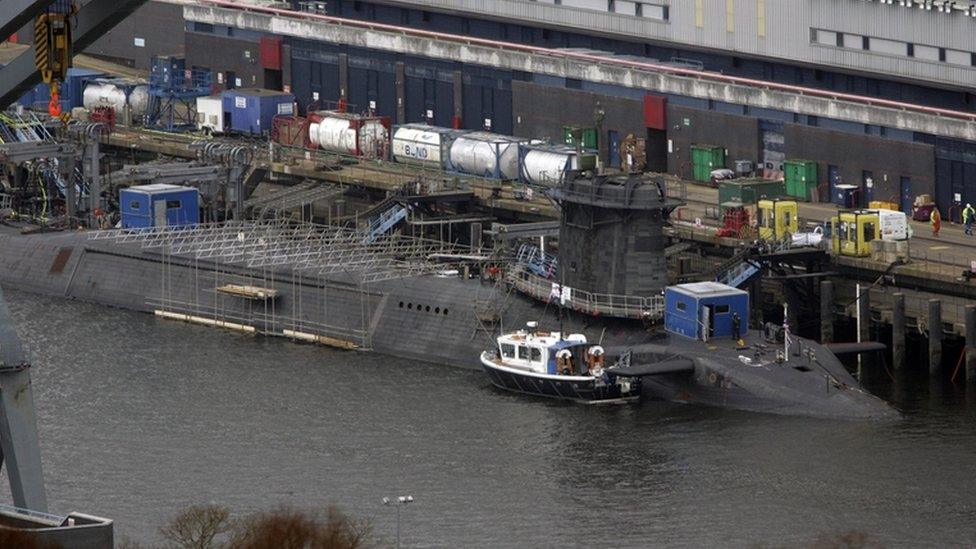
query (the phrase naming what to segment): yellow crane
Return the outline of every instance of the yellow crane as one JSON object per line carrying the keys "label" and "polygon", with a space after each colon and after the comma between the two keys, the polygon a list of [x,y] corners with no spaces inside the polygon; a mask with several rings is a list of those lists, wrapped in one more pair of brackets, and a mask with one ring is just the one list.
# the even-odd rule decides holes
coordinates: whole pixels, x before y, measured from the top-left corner
{"label": "yellow crane", "polygon": [[57,2],[52,6],[52,10],[37,16],[34,25],[34,39],[35,65],[41,75],[42,81],[50,87],[49,113],[52,117],[65,119],[68,113],[62,115],[60,100],[60,85],[66,78],[68,69],[72,63],[71,17],[78,11],[74,2]]}

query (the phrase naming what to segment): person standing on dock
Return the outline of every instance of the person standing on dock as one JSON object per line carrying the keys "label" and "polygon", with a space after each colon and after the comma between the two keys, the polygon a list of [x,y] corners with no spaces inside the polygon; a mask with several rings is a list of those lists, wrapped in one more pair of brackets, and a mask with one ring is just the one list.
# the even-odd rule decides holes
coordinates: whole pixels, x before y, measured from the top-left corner
{"label": "person standing on dock", "polygon": [[738,313],[736,311],[732,316],[731,323],[732,321],[732,336],[734,341],[739,342],[741,338],[741,319]]}
{"label": "person standing on dock", "polygon": [[933,236],[938,238],[941,227],[941,215],[938,209],[938,207],[934,207],[931,212],[930,219],[933,235]]}
{"label": "person standing on dock", "polygon": [[971,236],[973,233],[973,225],[976,220],[976,209],[973,208],[970,203],[967,203],[962,213],[963,222],[965,226],[965,234]]}

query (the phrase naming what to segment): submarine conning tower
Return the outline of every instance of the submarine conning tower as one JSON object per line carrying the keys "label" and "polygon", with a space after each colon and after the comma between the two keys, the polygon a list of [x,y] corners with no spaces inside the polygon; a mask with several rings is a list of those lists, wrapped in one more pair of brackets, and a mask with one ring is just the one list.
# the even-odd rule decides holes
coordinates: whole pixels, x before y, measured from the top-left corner
{"label": "submarine conning tower", "polygon": [[668,284],[665,250],[667,242],[662,228],[670,213],[683,203],[668,197],[664,176],[633,174],[584,176],[576,173],[568,175],[562,184],[552,190],[552,196],[561,204],[562,218],[559,234],[559,261],[562,283],[571,288],[594,293],[618,296],[650,297],[660,295]]}

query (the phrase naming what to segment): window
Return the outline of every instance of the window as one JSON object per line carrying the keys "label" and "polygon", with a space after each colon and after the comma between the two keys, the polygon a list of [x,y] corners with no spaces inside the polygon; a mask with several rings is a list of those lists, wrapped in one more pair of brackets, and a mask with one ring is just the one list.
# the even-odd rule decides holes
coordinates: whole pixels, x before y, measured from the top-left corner
{"label": "window", "polygon": [[676,303],[676,309],[680,311],[685,311],[686,309],[686,303],[680,301]]}
{"label": "window", "polygon": [[726,304],[724,305],[716,305],[714,309],[715,309],[715,314],[728,314],[730,310],[730,306]]}
{"label": "window", "polygon": [[167,200],[166,203],[166,207],[168,210],[173,209],[180,209],[182,206],[181,200]]}
{"label": "window", "polygon": [[531,356],[531,362],[542,363],[542,354],[541,349],[536,347],[530,348]]}
{"label": "window", "polygon": [[514,345],[508,344],[502,344],[501,349],[502,357],[509,359],[515,358],[515,349]]}
{"label": "window", "polygon": [[526,346],[518,346],[518,358],[521,360],[529,360],[529,348]]}
{"label": "window", "polygon": [[863,224],[864,238],[864,242],[869,242],[875,239],[875,224],[871,222],[867,222]]}

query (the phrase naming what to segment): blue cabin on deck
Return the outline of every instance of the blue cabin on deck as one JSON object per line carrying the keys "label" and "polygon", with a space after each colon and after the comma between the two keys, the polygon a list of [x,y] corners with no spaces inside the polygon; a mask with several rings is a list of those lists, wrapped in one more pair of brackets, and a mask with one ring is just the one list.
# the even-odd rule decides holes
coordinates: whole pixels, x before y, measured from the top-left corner
{"label": "blue cabin on deck", "polygon": [[665,329],[671,333],[698,340],[718,338],[731,338],[733,334],[733,315],[738,314],[740,321],[740,336],[746,336],[749,313],[749,296],[746,291],[716,282],[698,282],[671,286],[665,288]]}
{"label": "blue cabin on deck", "polygon": [[122,189],[119,196],[122,227],[127,229],[132,228],[165,227],[192,225],[199,223],[199,193],[196,188],[165,184],[149,184]]}
{"label": "blue cabin on deck", "polygon": [[223,125],[225,131],[233,131],[254,135],[271,134],[274,116],[281,115],[294,115],[294,107],[295,97],[291,94],[278,91],[259,89],[241,89],[226,90],[221,94],[224,120]]}

